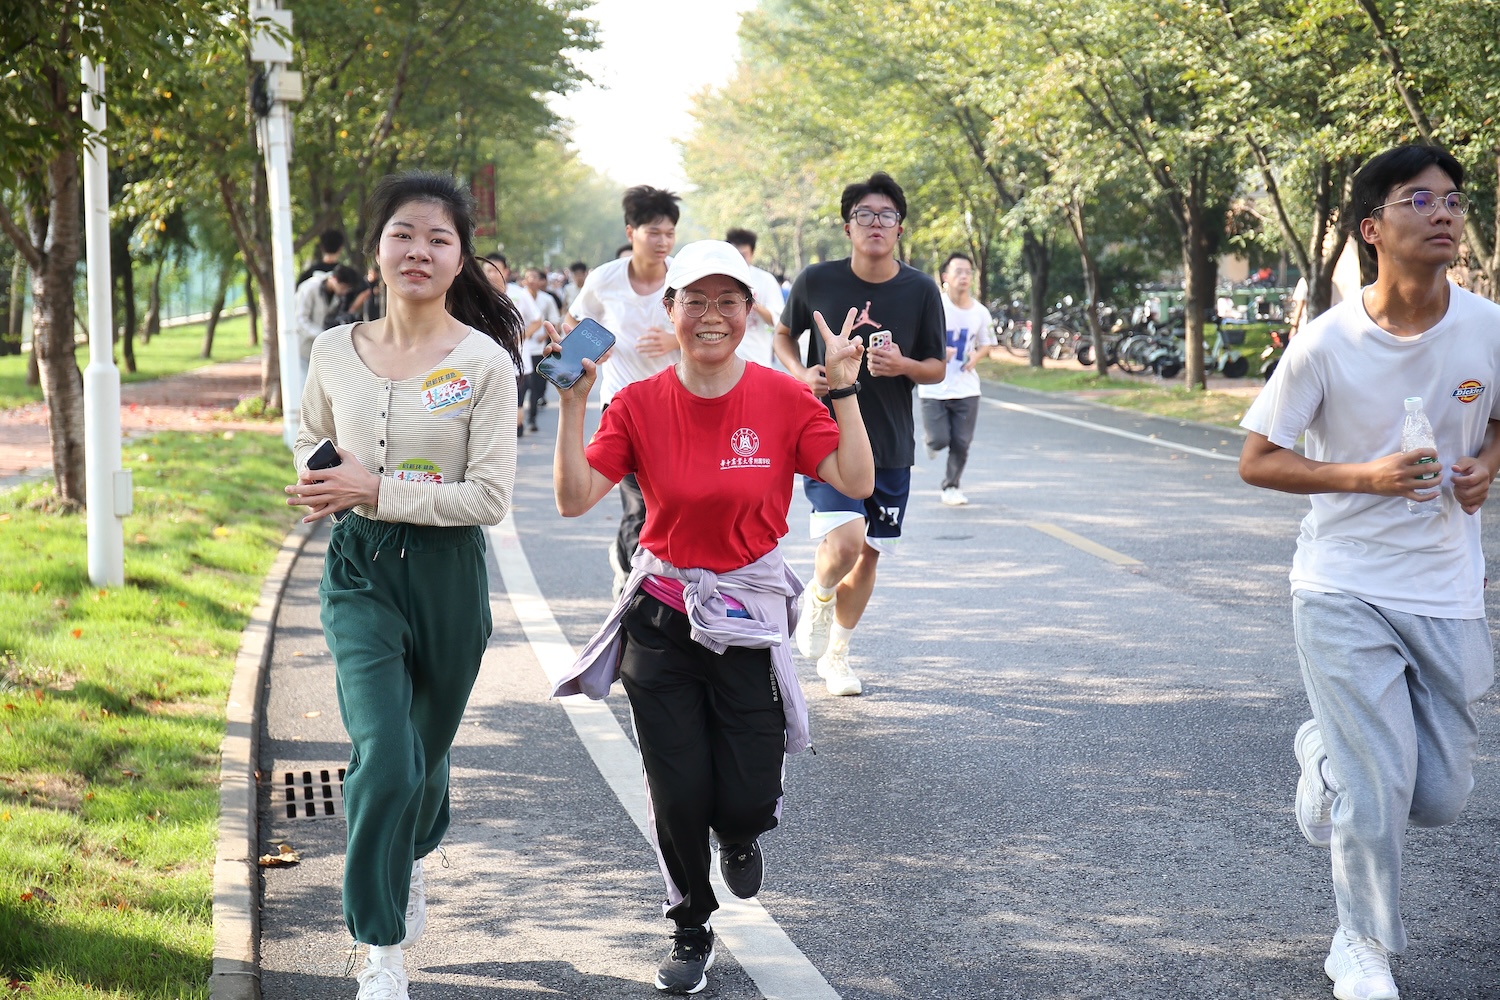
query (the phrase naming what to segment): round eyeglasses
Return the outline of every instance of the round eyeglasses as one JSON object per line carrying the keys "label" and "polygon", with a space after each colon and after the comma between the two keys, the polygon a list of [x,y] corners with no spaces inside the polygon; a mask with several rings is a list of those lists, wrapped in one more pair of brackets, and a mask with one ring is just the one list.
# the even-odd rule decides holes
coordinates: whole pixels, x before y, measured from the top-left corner
{"label": "round eyeglasses", "polygon": [[863,227],[872,227],[877,223],[882,228],[889,228],[897,226],[900,221],[900,215],[896,210],[888,209],[877,212],[867,208],[856,208],[851,212],[850,220]]}
{"label": "round eyeglasses", "polygon": [[677,304],[681,307],[685,315],[691,318],[701,318],[706,315],[711,301],[719,315],[726,319],[735,319],[744,313],[748,302],[745,296],[726,294],[714,300],[696,296],[684,296],[676,299]]}
{"label": "round eyeglasses", "polygon": [[1409,203],[1417,214],[1426,217],[1434,215],[1439,205],[1443,205],[1452,217],[1461,218],[1466,215],[1470,203],[1467,195],[1456,190],[1441,198],[1432,191],[1420,190],[1413,193],[1410,197],[1382,204],[1372,209],[1372,214],[1384,208],[1402,204]]}

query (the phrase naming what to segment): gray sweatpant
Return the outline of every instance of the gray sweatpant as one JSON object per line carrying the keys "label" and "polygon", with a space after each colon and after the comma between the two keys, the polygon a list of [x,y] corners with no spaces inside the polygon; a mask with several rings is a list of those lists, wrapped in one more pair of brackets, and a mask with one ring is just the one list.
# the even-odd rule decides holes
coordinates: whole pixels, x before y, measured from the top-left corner
{"label": "gray sweatpant", "polygon": [[941,488],[957,487],[966,464],[970,447],[975,431],[981,397],[973,396],[955,399],[921,399],[926,447],[934,452],[948,449],[946,472],[941,484]]}
{"label": "gray sweatpant", "polygon": [[1376,607],[1349,595],[1299,590],[1293,594],[1293,623],[1297,649],[1310,702],[1338,789],[1332,812],[1332,877],[1339,921],[1349,931],[1375,939],[1392,952],[1404,951],[1407,941],[1399,900],[1401,854],[1408,824],[1432,827],[1454,822],[1474,785],[1473,770],[1477,754],[1477,727],[1473,706],[1494,681],[1493,651],[1487,621],[1422,617]]}

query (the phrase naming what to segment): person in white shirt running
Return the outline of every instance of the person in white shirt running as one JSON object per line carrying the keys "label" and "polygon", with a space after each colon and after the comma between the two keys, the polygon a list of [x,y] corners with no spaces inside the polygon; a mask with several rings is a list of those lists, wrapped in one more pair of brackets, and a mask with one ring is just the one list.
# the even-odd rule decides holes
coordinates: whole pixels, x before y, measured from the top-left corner
{"label": "person in white shirt running", "polygon": [[[617,338],[606,359],[599,366],[599,393],[602,406],[607,407],[616,392],[627,385],[651,376],[678,361],[677,341],[663,303],[663,292],[679,217],[678,195],[643,184],[627,190],[622,201],[628,245],[622,248],[624,255],[591,271],[563,318],[564,333],[585,318],[594,319]],[[626,475],[619,483],[622,511],[616,542],[608,550],[616,594],[626,581],[645,517],[645,502],[635,475]]]}
{"label": "person in white shirt running", "polygon": [[747,319],[745,333],[737,352],[740,357],[764,366],[785,369],[775,360],[774,343],[775,330],[781,314],[784,302],[780,284],[772,273],[753,265],[758,236],[746,228],[732,228],[726,234],[725,241],[736,248],[748,263],[753,302]]}
{"label": "person in white shirt running", "polygon": [[[1376,282],[1304,326],[1242,424],[1249,433],[1240,458],[1240,474],[1249,484],[1312,497],[1291,568],[1294,637],[1313,716],[1298,730],[1293,747],[1302,770],[1295,799],[1295,817],[1307,841],[1329,849],[1338,927],[1324,966],[1337,1000],[1397,1000],[1388,957],[1408,945],[1400,907],[1401,861],[1407,826],[1439,826],[1455,821],[1473,787],[1478,735],[1474,705],[1493,682],[1493,654],[1484,601],[1485,572],[1478,517],[1500,463],[1500,307],[1448,281],[1468,206],[1461,165],[1437,146],[1400,146],[1370,160],[1355,177],[1348,217],[1356,220],[1361,253],[1378,264]],[[1421,397],[1437,447],[1403,447],[1404,399]],[[1293,449],[1305,432],[1305,456]],[[1478,995],[1454,983],[1454,995]]]}
{"label": "person in white shirt running", "polygon": [[969,503],[959,486],[977,423],[981,390],[975,366],[995,345],[990,311],[972,297],[973,264],[970,257],[958,252],[949,255],[940,273],[944,312],[947,365],[943,382],[916,386],[923,418],[925,443],[929,459],[946,449],[949,455],[939,497],[944,505],[959,506]]}

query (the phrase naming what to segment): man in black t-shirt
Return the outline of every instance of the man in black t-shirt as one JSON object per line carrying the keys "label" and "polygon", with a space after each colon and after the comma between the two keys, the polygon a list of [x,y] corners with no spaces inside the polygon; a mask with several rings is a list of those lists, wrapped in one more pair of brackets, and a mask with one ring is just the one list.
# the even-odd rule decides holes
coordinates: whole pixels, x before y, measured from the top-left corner
{"label": "man in black t-shirt", "polygon": [[820,538],[813,581],[806,588],[795,640],[803,656],[818,657],[818,670],[833,695],[856,695],[863,687],[848,665],[848,643],[873,591],[879,554],[890,551],[900,535],[914,461],[913,386],[942,382],[946,367],[944,311],[937,286],[927,275],[901,262],[896,255],[907,205],[901,187],[882,171],[844,189],[840,209],[851,244],[851,257],[808,266],[794,283],[776,331],[775,352],[790,373],[804,381],[820,397],[828,395],[820,337],[809,336],[806,361],[798,357],[797,337],[814,327],[815,310],[834,328],[853,313],[853,333],[862,337],[867,348],[857,389],[862,393],[860,410],[869,436],[876,465],[876,490],[869,499],[849,498],[825,484],[806,478],[803,488],[813,507],[811,534]]}

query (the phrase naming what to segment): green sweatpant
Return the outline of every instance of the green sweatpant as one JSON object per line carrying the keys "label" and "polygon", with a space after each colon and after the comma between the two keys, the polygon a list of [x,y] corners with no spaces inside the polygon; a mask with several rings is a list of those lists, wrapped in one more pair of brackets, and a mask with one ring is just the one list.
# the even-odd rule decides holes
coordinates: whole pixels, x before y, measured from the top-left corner
{"label": "green sweatpant", "polygon": [[339,708],[353,748],[343,787],[348,829],[343,894],[346,924],[357,942],[382,946],[398,944],[405,935],[404,917],[413,862],[437,848],[449,825],[449,753],[492,630],[483,534],[478,527],[433,527],[372,521],[352,514],[333,529],[320,588],[322,624],[335,663]]}

